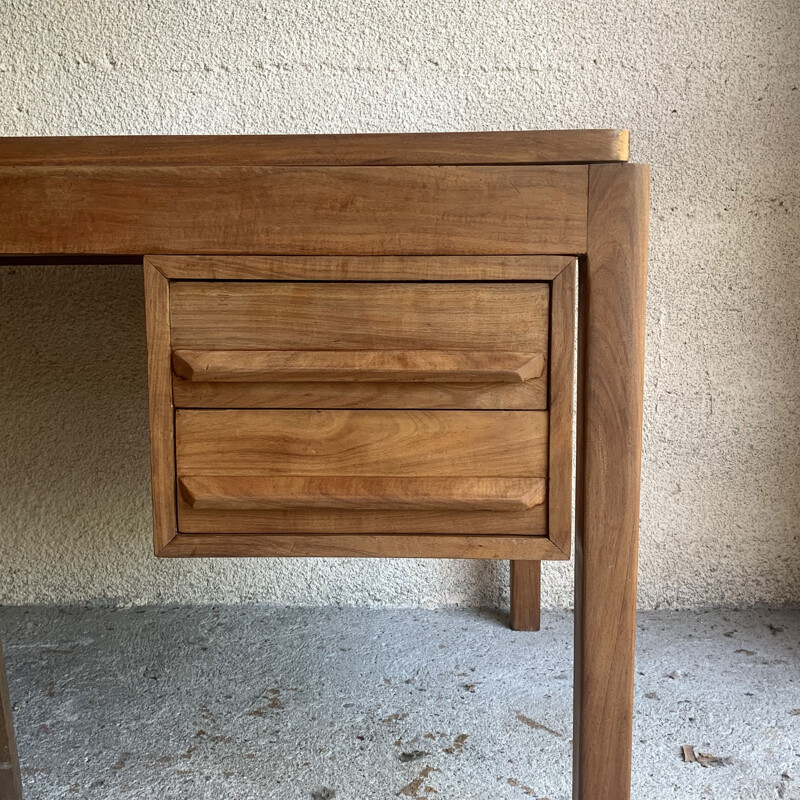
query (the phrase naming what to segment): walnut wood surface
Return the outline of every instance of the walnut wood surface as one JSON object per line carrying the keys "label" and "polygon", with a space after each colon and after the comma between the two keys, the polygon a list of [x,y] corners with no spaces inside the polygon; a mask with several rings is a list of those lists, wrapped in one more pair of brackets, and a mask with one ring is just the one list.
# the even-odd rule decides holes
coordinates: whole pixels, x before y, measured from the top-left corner
{"label": "walnut wood surface", "polygon": [[566,560],[564,554],[544,536],[438,535],[375,535],[370,533],[355,535],[298,535],[179,533],[159,554],[168,557],[314,557],[508,559],[516,557],[526,559]]}
{"label": "walnut wood surface", "polygon": [[356,510],[395,510],[494,511],[499,512],[524,511],[543,503],[545,499],[545,482],[543,478],[417,478],[344,476],[340,477],[271,477],[185,476],[180,478],[179,487],[183,498],[192,509],[227,509],[240,510],[314,508]]}
{"label": "walnut wood surface", "polygon": [[540,377],[521,383],[415,383],[361,382],[346,384],[312,382],[272,383],[260,383],[190,382],[175,376],[173,382],[174,406],[188,408],[277,408],[452,409],[504,409],[543,410],[547,408],[547,370]]}
{"label": "walnut wood surface", "polygon": [[[646,166],[589,163],[627,160],[626,130],[455,134],[277,137],[120,137],[0,140],[0,256],[154,254],[145,264],[156,551],[165,556],[307,556],[497,558],[512,560],[512,614],[517,628],[534,626],[540,559],[566,559],[568,539],[565,454],[569,291],[563,267],[571,254],[587,254],[581,265],[577,506],[575,800],[625,800],[629,798],[648,196]],[[172,375],[167,277],[194,280],[199,276],[226,280],[552,281],[552,325],[539,347],[500,347],[510,330],[527,330],[521,318],[483,329],[488,346],[450,342],[433,350],[548,352],[550,411],[302,411],[335,402],[335,384],[293,383],[290,391],[257,383],[193,383]],[[323,465],[335,477],[334,463],[353,465],[376,443],[383,448],[363,459],[387,478],[400,474],[499,480],[549,478],[547,502],[524,512],[376,511],[367,513],[390,533],[375,533],[373,524],[331,525],[328,533],[258,533],[270,511],[243,512],[240,534],[221,523],[241,513],[223,509],[196,523],[208,532],[177,532],[172,391],[185,405],[271,405],[292,401],[293,411],[178,411],[182,415],[307,414],[306,422],[291,421],[291,432],[260,437],[249,417],[241,417],[243,435],[226,428],[216,450],[200,424],[187,439],[189,457],[236,466],[263,474],[263,446],[300,448],[287,462]],[[523,384],[430,384],[364,382],[343,406],[427,404],[429,408],[547,408],[548,381],[536,378]],[[8,698],[1,687],[0,763],[14,763]],[[349,414],[394,414],[365,438]],[[0,767],[0,794],[18,800],[19,772]],[[433,423],[435,414],[460,414],[463,426]],[[422,535],[397,521],[403,513],[420,530],[448,531],[446,535]],[[225,349],[226,345],[200,342],[193,349]],[[311,458],[312,441],[320,445],[321,459]],[[337,443],[350,440],[350,449],[336,454]],[[514,426],[493,416],[517,416]],[[446,465],[464,474],[443,475]]]}
{"label": "walnut wood surface", "polygon": [[2,646],[0,642],[0,799],[5,800],[22,800],[22,790],[19,764],[12,721],[12,714],[2,650]]}
{"label": "walnut wood surface", "polygon": [[524,163],[552,163],[622,161],[628,160],[629,138],[627,130],[556,130],[550,131],[344,134],[248,136],[160,136],[32,137],[0,138],[0,166],[95,165],[142,166],[146,165],[253,166],[369,165]]}
{"label": "walnut wood surface", "polygon": [[641,165],[600,165],[591,167],[588,253],[580,274],[580,324],[578,430],[575,695],[574,766],[574,795],[577,800],[626,800],[630,795],[631,753],[642,410],[645,316],[649,169]]}
{"label": "walnut wood surface", "polygon": [[532,411],[470,411],[230,410],[177,410],[175,419],[177,464],[179,475],[282,476],[317,476],[492,477],[545,477],[547,468],[547,412]]}
{"label": "walnut wood surface", "polygon": [[342,509],[308,508],[278,509],[192,509],[180,495],[177,503],[179,528],[182,533],[213,534],[288,534],[303,538],[307,535],[440,534],[456,534],[541,537],[547,534],[546,506],[538,505],[524,511],[455,510],[411,508],[395,508],[391,510],[350,511]]}
{"label": "walnut wood surface", "polygon": [[[410,359],[422,357],[415,351],[439,351],[446,357],[464,359],[472,352],[499,352],[494,366],[500,366],[501,353],[514,352],[533,355],[548,352],[549,285],[535,282],[429,283],[176,281],[171,284],[171,342],[174,350],[261,350],[330,351],[332,360],[338,351],[405,351]],[[420,383],[412,381],[349,381],[328,385],[319,381],[246,383],[242,380],[229,383],[191,381],[177,376],[174,381],[174,400],[177,407],[257,408],[261,407],[446,408],[494,408],[545,409],[547,373],[528,370],[525,382],[498,383],[495,376],[488,381],[476,382],[477,373],[468,377],[441,374],[441,381]]]}
{"label": "walnut wood surface", "polygon": [[[572,454],[573,386],[575,334],[575,304],[576,262],[571,259],[553,279],[551,286],[550,363],[550,395],[548,404],[550,425],[548,480],[548,538],[569,557],[571,549],[572,515]],[[516,630],[538,631],[540,627],[541,562],[517,560],[511,562],[511,627]]]}
{"label": "walnut wood surface", "polygon": [[511,610],[510,625],[513,630],[524,631],[538,631],[540,627],[541,564],[540,560],[512,560],[510,567],[510,600]]}
{"label": "walnut wood surface", "polygon": [[428,383],[469,382],[522,383],[541,376],[544,365],[544,355],[540,354],[499,351],[477,352],[459,351],[407,350],[340,351],[326,350],[175,350],[172,356],[173,371],[182,378],[194,382],[420,382]]}
{"label": "walnut wood surface", "polygon": [[551,283],[550,369],[549,387],[550,433],[548,480],[548,536],[568,557],[571,551],[573,499],[573,397],[575,361],[574,356],[576,336],[575,323],[575,299],[577,263],[573,261]]}
{"label": "walnut wood surface", "polygon": [[569,264],[571,257],[560,255],[506,256],[265,256],[167,256],[149,255],[150,262],[168,278],[178,280],[226,280],[399,281],[446,281],[551,280]]}
{"label": "walnut wood surface", "polygon": [[[202,477],[351,477],[526,479],[546,476],[548,415],[544,412],[490,411],[308,411],[296,410],[176,411],[177,472],[180,479]],[[183,496],[178,498],[179,529],[186,533],[451,533],[544,535],[546,531],[546,505],[502,513],[482,510],[452,512],[406,508],[366,513],[319,508],[225,510],[192,508]]]}
{"label": "walnut wood surface", "polygon": [[169,291],[167,279],[145,259],[144,264],[144,281],[146,316],[150,436],[151,487],[153,513],[154,547],[156,554],[170,541],[177,531],[174,434],[173,420],[171,354],[169,338]]}
{"label": "walnut wood surface", "polygon": [[585,251],[587,166],[214,167],[0,167],[0,254],[134,253],[395,255],[426,254],[559,254]]}
{"label": "walnut wood surface", "polygon": [[549,295],[546,283],[434,283],[230,282],[180,281],[170,284],[171,342],[173,350],[190,349],[227,350],[424,350],[547,352]]}

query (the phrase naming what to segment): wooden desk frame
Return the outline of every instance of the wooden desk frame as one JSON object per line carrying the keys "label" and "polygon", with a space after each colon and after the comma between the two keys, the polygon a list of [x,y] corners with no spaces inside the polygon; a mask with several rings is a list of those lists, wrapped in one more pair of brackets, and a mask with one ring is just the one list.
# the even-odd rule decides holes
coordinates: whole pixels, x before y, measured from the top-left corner
{"label": "wooden desk frame", "polygon": [[[627,131],[549,131],[509,133],[243,137],[118,137],[0,140],[0,257],[22,263],[35,257],[93,257],[171,253],[252,254],[270,252],[256,208],[276,175],[286,178],[287,170],[369,166],[415,168],[423,166],[551,165],[541,174],[557,188],[559,181],[581,177],[559,165],[586,166],[586,213],[580,225],[571,223],[552,236],[545,224],[520,235],[542,245],[528,255],[578,256],[578,418],[577,422],[574,791],[575,800],[623,800],[629,797],[632,721],[649,187],[649,167],[629,164]],[[512,564],[512,616],[515,627],[538,628],[538,560],[523,560]],[[21,790],[7,689],[0,669],[0,798],[18,800]],[[189,197],[200,185],[208,188],[204,203],[182,208],[175,196]],[[485,244],[486,254],[515,243],[501,238]],[[334,225],[346,209],[330,207],[329,224]],[[289,235],[282,252],[296,252]],[[476,191],[490,177],[477,174]],[[479,241],[466,252],[484,252]],[[217,214],[211,231],[208,213]]]}

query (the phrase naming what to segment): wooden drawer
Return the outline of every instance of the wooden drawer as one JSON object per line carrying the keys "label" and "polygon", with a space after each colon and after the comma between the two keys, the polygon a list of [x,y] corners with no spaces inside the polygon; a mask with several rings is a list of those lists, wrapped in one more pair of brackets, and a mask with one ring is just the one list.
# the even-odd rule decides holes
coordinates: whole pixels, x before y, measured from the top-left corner
{"label": "wooden drawer", "polygon": [[165,555],[391,555],[447,557],[562,558],[568,556],[571,500],[571,390],[575,261],[565,257],[406,257],[294,258],[161,257],[146,263],[156,551]]}
{"label": "wooden drawer", "polygon": [[195,533],[462,533],[506,533],[536,535],[546,534],[545,501],[548,426],[545,412],[490,411],[328,410],[179,410],[176,415],[176,460],[179,491],[178,520],[180,530]]}
{"label": "wooden drawer", "polygon": [[546,408],[549,307],[549,289],[547,283],[527,282],[504,283],[286,282],[177,281],[170,288],[170,332],[173,355],[173,392],[176,407],[261,408]]}

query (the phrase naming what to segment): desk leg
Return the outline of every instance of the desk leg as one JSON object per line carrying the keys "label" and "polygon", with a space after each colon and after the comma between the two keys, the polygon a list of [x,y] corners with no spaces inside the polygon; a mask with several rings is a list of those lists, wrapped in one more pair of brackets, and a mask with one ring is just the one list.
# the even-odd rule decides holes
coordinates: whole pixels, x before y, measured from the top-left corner
{"label": "desk leg", "polygon": [[511,560],[510,569],[511,629],[519,631],[538,631],[540,627],[541,561]]}
{"label": "desk leg", "polygon": [[590,166],[587,255],[580,267],[579,292],[578,423],[576,523],[575,698],[573,797],[577,800],[627,800],[630,796],[640,474],[649,178],[648,166],[627,164],[599,164]]}
{"label": "desk leg", "polygon": [[1,644],[0,645],[0,800],[21,800],[22,796],[21,781],[12,721],[11,708],[6,677]]}

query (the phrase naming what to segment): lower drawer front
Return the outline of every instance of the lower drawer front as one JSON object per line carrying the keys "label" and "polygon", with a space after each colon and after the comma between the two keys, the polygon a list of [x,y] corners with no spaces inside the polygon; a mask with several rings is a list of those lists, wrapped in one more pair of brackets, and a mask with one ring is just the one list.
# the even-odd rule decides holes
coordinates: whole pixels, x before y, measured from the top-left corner
{"label": "lower drawer front", "polygon": [[430,533],[546,535],[547,411],[511,411],[297,410],[178,410],[176,414],[176,461],[178,484],[178,529],[186,533]]}

